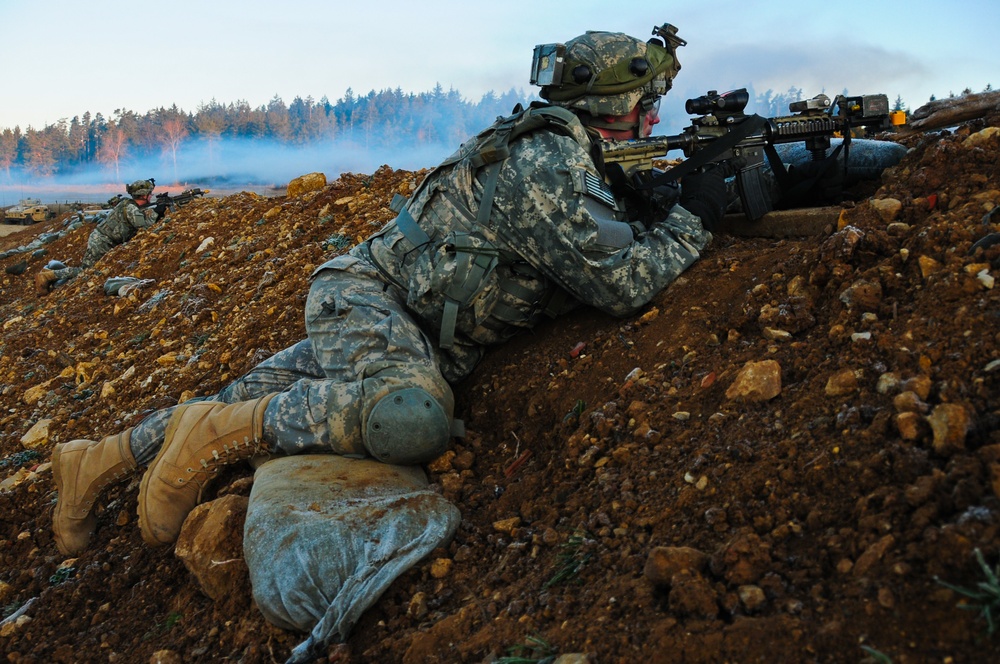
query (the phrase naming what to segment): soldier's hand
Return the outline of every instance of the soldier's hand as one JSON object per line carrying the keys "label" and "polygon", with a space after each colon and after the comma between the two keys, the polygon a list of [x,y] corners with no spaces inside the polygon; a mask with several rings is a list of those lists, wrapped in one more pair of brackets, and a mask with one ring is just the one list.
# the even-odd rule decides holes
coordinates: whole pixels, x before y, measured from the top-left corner
{"label": "soldier's hand", "polygon": [[726,190],[723,170],[715,165],[708,165],[702,170],[686,175],[681,182],[681,193],[679,204],[686,209],[700,218],[704,227],[710,231],[717,231],[723,216],[726,202]]}
{"label": "soldier's hand", "polygon": [[158,220],[159,219],[163,218],[166,214],[169,206],[165,203],[159,203],[154,209],[157,215]]}

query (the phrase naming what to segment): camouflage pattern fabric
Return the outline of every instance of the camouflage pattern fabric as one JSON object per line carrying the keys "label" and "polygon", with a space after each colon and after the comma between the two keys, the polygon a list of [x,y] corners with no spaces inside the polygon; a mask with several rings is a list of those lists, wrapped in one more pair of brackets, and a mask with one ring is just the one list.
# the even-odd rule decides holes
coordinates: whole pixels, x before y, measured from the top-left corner
{"label": "camouflage pattern fabric", "polygon": [[[625,218],[624,210],[604,184],[589,155],[589,139],[581,125],[575,123],[570,136],[541,130],[527,135],[510,146],[511,154],[500,170],[489,227],[476,229],[501,251],[497,287],[485,290],[472,302],[466,316],[460,317],[455,347],[448,352],[451,362],[444,375],[453,382],[467,376],[484,353],[484,346],[502,342],[523,329],[533,327],[557,294],[564,301],[563,312],[577,301],[616,316],[632,315],[695,261],[711,237],[694,215],[679,207],[661,213],[661,220],[646,228]],[[445,238],[450,231],[467,229],[478,210],[486,175],[483,169],[476,173],[469,160],[462,160],[453,168],[431,174],[408,204],[408,210],[431,238]],[[439,303],[422,296],[432,289],[421,280],[420,262],[427,254],[416,250],[395,221],[351,253],[380,265],[390,281],[407,289],[411,308],[424,327],[436,334],[440,327]]]}
{"label": "camouflage pattern fabric", "polygon": [[132,199],[125,199],[119,203],[104,220],[100,222],[88,238],[87,247],[80,267],[69,267],[53,271],[60,282],[74,277],[83,270],[91,267],[111,249],[132,239],[140,229],[149,227],[158,219],[157,215],[153,207],[139,208]]}
{"label": "camouflage pattern fabric", "polygon": [[[626,219],[622,207],[603,183],[589,155],[586,130],[577,124],[569,134],[539,130],[512,142],[509,158],[502,162],[487,228],[474,224],[487,175],[464,158],[432,173],[406,206],[408,211],[430,238],[443,239],[455,232],[476,232],[501,253],[495,278],[459,317],[454,346],[444,351],[437,344],[441,324],[439,303],[421,280],[427,273],[418,268],[423,255],[441,248],[435,240],[416,248],[393,221],[365,243],[319,267],[314,274],[305,310],[307,339],[267,360],[213,398],[231,403],[281,391],[268,405],[264,418],[264,436],[281,453],[333,453],[349,456],[368,456],[361,437],[370,411],[381,398],[397,390],[419,386],[438,400],[448,417],[454,416],[454,397],[449,384],[468,375],[488,347],[540,322],[543,313],[564,311],[582,303],[619,317],[633,314],[696,260],[711,237],[696,216],[678,206],[663,211],[662,219],[645,228]],[[133,432],[133,450],[140,461],[161,443],[167,417],[156,413]]]}

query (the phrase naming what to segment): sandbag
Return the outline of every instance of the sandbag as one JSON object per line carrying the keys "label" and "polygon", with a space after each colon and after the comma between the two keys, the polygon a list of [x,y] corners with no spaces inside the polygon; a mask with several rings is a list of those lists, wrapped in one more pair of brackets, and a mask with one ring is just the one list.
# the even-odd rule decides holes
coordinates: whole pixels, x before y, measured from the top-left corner
{"label": "sandbag", "polygon": [[420,467],[390,465],[367,459],[351,459],[334,455],[300,455],[269,460],[256,470],[244,528],[244,551],[255,601],[269,623],[285,629],[310,632],[309,638],[294,649],[288,663],[307,662],[324,654],[329,643],[345,640],[362,613],[372,605],[398,576],[452,538],[461,518],[458,508],[428,488],[427,478]]}

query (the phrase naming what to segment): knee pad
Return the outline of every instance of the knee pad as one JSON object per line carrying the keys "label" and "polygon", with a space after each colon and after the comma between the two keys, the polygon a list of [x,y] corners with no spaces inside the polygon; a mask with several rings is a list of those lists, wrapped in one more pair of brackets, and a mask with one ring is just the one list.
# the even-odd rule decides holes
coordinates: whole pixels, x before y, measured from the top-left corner
{"label": "knee pad", "polygon": [[445,452],[450,438],[451,426],[450,418],[437,400],[422,388],[408,388],[387,394],[376,403],[368,418],[363,441],[365,447],[371,455],[382,462],[394,464],[417,464],[432,460]]}

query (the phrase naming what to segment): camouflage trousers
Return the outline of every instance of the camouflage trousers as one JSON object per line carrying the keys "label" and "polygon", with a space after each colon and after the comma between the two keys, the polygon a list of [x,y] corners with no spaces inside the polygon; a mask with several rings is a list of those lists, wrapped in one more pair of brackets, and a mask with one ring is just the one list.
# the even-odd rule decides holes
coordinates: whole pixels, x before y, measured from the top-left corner
{"label": "camouflage trousers", "polygon": [[[368,456],[362,437],[367,417],[377,402],[393,391],[419,386],[438,400],[449,419],[454,415],[454,395],[440,368],[441,361],[447,361],[405,307],[405,294],[384,282],[375,268],[353,256],[342,256],[321,267],[314,276],[305,307],[305,319],[308,338],[272,356],[207,400],[234,403],[278,392],[264,412],[264,437],[279,454],[332,453],[348,456]],[[164,430],[176,406],[153,413],[136,427],[132,435],[132,450],[139,465],[148,465],[162,445]]]}
{"label": "camouflage trousers", "polygon": [[79,267],[67,267],[54,270],[56,278],[56,282],[61,284],[77,276],[82,270],[90,268],[116,245],[112,240],[103,234],[95,230],[88,238],[87,247],[83,258]]}

